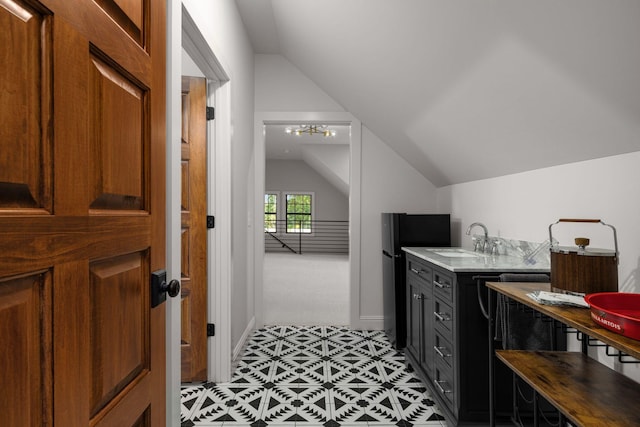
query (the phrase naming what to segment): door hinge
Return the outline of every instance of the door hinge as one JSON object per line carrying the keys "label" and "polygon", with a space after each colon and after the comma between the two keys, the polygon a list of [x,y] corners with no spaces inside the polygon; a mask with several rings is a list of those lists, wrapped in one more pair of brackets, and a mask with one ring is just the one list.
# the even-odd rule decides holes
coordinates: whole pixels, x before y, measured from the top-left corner
{"label": "door hinge", "polygon": [[211,107],[207,106],[206,109],[206,119],[207,121],[214,120],[215,118],[215,111],[214,107]]}
{"label": "door hinge", "polygon": [[215,228],[215,217],[211,215],[208,215],[206,225],[207,225],[207,229],[210,229]]}
{"label": "door hinge", "polygon": [[207,337],[211,337],[215,336],[215,324],[209,323],[207,325]]}

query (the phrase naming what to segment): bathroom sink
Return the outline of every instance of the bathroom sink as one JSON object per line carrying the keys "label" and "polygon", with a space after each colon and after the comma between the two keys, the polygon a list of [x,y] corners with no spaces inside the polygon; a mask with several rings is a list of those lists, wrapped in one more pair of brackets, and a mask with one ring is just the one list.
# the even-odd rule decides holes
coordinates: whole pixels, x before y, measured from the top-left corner
{"label": "bathroom sink", "polygon": [[450,249],[434,250],[432,252],[440,256],[452,258],[472,258],[483,257],[483,254],[481,254],[463,249],[455,248]]}

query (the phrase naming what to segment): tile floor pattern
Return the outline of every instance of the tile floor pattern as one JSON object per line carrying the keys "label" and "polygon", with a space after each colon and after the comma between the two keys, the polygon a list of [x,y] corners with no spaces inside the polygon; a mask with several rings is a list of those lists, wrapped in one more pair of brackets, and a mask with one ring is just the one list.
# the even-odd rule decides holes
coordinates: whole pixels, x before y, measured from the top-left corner
{"label": "tile floor pattern", "polygon": [[422,383],[405,365],[403,354],[394,350],[383,332],[351,330],[342,327],[322,326],[307,327],[275,326],[255,331],[248,341],[242,357],[230,382],[222,384],[207,383],[193,386],[183,386],[181,393],[182,426],[264,427],[269,426],[323,427],[446,426],[444,419]]}

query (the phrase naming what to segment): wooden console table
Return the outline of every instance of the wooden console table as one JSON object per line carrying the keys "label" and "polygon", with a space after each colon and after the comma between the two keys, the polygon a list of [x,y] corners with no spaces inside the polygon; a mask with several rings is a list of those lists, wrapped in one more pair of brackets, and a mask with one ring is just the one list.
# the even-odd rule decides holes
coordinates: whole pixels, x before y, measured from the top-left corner
{"label": "wooden console table", "polygon": [[[586,355],[586,341],[589,337],[615,349],[625,355],[640,360],[640,342],[609,331],[592,322],[589,309],[543,305],[529,298],[527,294],[536,290],[550,291],[550,283],[537,283],[489,282],[485,285],[490,289],[539,312],[578,331],[584,335],[582,352],[509,350],[494,350],[493,328],[495,324],[494,312],[491,295],[489,299],[490,356],[494,354],[507,366],[557,409],[574,426],[640,426],[640,384],[613,370]],[[490,426],[495,426],[494,357],[490,357]]]}

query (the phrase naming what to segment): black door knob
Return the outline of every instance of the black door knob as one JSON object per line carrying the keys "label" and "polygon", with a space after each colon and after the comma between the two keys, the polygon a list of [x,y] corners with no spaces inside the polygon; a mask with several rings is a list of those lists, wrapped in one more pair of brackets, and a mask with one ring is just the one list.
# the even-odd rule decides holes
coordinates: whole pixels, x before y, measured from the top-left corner
{"label": "black door knob", "polygon": [[174,279],[169,282],[170,283],[163,282],[161,285],[161,292],[167,292],[167,294],[171,297],[176,297],[180,292],[180,283],[178,280]]}

